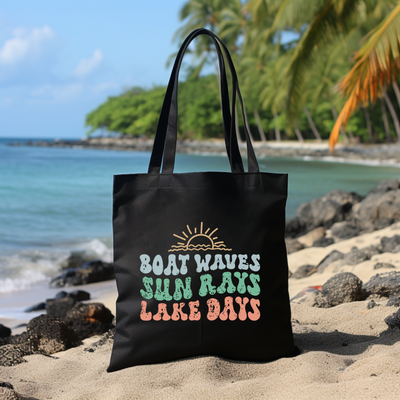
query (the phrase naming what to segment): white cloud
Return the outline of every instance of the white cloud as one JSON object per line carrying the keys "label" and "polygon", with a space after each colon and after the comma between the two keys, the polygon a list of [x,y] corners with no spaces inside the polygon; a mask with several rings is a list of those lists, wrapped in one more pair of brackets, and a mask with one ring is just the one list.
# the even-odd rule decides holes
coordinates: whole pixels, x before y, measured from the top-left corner
{"label": "white cloud", "polygon": [[64,76],[56,72],[61,52],[64,46],[62,41],[57,36],[53,29],[46,25],[39,27],[9,29],[4,34],[0,25],[0,107],[11,107],[17,104],[49,104],[58,103],[69,104],[79,101],[83,103],[120,91],[117,82],[104,80],[101,75],[91,76],[101,66],[105,57],[101,49],[95,49],[90,57],[80,60],[75,69],[69,69]]}
{"label": "white cloud", "polygon": [[74,71],[74,75],[78,77],[83,77],[89,74],[100,66],[104,58],[104,54],[103,53],[100,49],[95,49],[92,56],[93,57],[89,58],[80,60],[80,61]]}
{"label": "white cloud", "polygon": [[18,28],[13,31],[13,38],[6,41],[0,50],[0,65],[7,66],[14,66],[22,63],[27,59],[35,59],[40,58],[43,53],[45,48],[56,37],[54,32],[49,26],[42,26],[44,27],[31,29],[22,28]]}

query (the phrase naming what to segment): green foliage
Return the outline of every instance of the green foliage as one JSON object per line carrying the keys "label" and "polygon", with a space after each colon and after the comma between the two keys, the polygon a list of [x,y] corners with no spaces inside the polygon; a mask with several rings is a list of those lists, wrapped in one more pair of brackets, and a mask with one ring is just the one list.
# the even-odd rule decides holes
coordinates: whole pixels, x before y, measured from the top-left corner
{"label": "green foliage", "polygon": [[222,117],[220,109],[220,98],[217,78],[214,74],[209,76],[192,79],[188,79],[187,81],[180,84],[179,88],[178,97],[179,114],[180,122],[179,135],[183,138],[187,137],[199,139],[214,137],[222,137],[223,133],[223,128]]}
{"label": "green foliage", "polygon": [[139,88],[134,88],[116,97],[109,97],[107,101],[96,109],[87,115],[85,125],[92,127],[88,134],[89,135],[98,129],[102,129],[111,132],[117,132],[123,135],[131,135],[135,136],[142,135],[146,135],[150,136],[154,134],[157,126],[159,114],[165,92],[165,88],[161,87],[156,87],[150,90],[146,90]]}
{"label": "green foliage", "polygon": [[[148,136],[153,137],[156,131],[159,115],[166,89],[165,87],[157,87],[150,89],[134,88],[116,97],[111,97],[103,104],[86,116],[86,126],[91,127],[88,135],[99,129],[131,136]],[[180,83],[178,92],[179,122],[178,133],[180,138],[194,138],[198,139],[214,137],[222,137],[223,129],[219,97],[218,81],[215,75],[191,79]]]}

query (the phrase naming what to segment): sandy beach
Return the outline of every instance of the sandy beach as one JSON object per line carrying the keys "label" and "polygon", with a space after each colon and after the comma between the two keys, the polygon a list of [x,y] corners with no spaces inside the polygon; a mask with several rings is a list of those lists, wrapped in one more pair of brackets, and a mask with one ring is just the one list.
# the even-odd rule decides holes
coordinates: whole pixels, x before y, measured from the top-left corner
{"label": "sandy beach", "polygon": [[[13,367],[0,367],[0,381],[10,382],[22,399],[234,399],[397,399],[400,391],[400,332],[398,328],[389,331],[384,319],[398,310],[396,306],[386,306],[387,298],[374,296],[376,306],[370,309],[368,305],[370,299],[343,304],[330,308],[312,307],[312,295],[291,303],[292,311],[292,323],[296,345],[303,351],[299,356],[266,363],[237,362],[214,357],[200,357],[155,365],[134,367],[112,373],[106,373],[112,346],[111,339],[101,346],[93,346],[101,337],[95,336],[84,340],[84,345],[50,356],[32,355],[25,357],[26,361]],[[400,270],[400,252],[376,254],[371,259],[355,265],[330,266],[322,272],[300,279],[289,278],[289,296],[293,297],[307,287],[323,285],[328,279],[340,272],[352,272],[364,282],[377,273],[389,272],[392,268],[373,269],[378,262],[388,262]],[[293,274],[304,263],[318,264],[328,254],[335,250],[346,253],[356,246],[361,248],[379,243],[381,238],[400,234],[400,222],[386,228],[341,241],[324,248],[310,247],[288,255],[289,269]],[[115,287],[102,292],[95,300],[102,302],[114,312],[116,293]],[[3,398],[11,398],[12,391],[1,387]],[[111,282],[85,286],[89,290]]]}

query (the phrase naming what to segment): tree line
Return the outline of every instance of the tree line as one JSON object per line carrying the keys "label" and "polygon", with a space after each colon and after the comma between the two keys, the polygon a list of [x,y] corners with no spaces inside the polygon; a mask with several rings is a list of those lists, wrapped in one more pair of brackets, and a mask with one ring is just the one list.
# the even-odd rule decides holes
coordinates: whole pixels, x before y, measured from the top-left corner
{"label": "tree line", "polygon": [[[398,117],[400,109],[400,92],[397,81],[400,64],[400,2],[392,0],[187,0],[179,14],[182,25],[173,38],[179,45],[192,30],[203,27],[210,29],[223,40],[229,49],[237,69],[250,127],[255,140],[310,139],[320,140],[330,138],[331,147],[339,140],[345,142],[393,142],[400,139],[400,126]],[[201,139],[221,136],[222,132],[216,52],[209,37],[201,36],[195,40],[190,65],[186,65],[186,79],[179,85],[179,138]],[[154,136],[166,87],[155,87],[150,89],[132,88],[116,97],[112,97],[86,116],[86,126],[91,127],[90,134],[99,129],[109,133],[138,136]],[[215,67],[215,74],[201,74],[207,64],[209,72]],[[243,122],[239,117],[238,132],[239,137]]]}

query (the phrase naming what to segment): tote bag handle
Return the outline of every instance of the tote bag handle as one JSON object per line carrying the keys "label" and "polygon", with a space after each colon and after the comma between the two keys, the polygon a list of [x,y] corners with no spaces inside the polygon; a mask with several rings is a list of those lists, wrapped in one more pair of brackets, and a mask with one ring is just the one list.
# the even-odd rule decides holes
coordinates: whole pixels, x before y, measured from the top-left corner
{"label": "tote bag handle", "polygon": [[[225,144],[230,164],[232,165],[231,136],[230,136],[232,120],[229,107],[229,95],[226,74],[224,58],[218,44],[218,39],[213,33],[203,29],[197,29],[190,34],[185,40],[177,56],[176,64],[177,68],[173,73],[174,84],[171,97],[170,106],[170,111],[168,117],[168,125],[164,147],[164,159],[162,172],[169,173],[173,172],[175,158],[177,137],[178,93],[178,79],[179,69],[182,62],[185,51],[192,40],[203,32],[209,36],[213,41],[215,45],[220,67],[221,100],[223,120],[223,131],[225,140]],[[238,147],[234,155],[235,163],[238,164],[238,170],[243,172],[243,166]]]}
{"label": "tote bag handle", "polygon": [[[167,167],[163,164],[163,172],[172,172],[174,163],[176,146],[177,128],[177,122],[173,123],[169,115],[176,113],[175,121],[177,121],[177,88],[175,84],[178,79],[179,69],[185,52],[188,46],[201,29],[197,29],[188,36],[183,43],[176,57],[167,89],[159,119],[156,133],[148,173],[159,173],[163,156],[170,160]],[[226,144],[226,148],[229,149],[229,137],[231,118],[229,107],[229,98],[224,60],[221,52],[217,52],[220,68],[220,77],[221,91],[222,109],[224,133]],[[166,138],[169,138],[169,150],[165,156],[164,151],[166,147]],[[217,41],[211,37],[215,44],[217,47]],[[231,158],[229,152],[227,157]]]}
{"label": "tote bag handle", "polygon": [[[236,93],[241,104],[244,121],[246,121],[242,98],[240,92],[236,72],[228,50],[221,40],[214,34],[206,29],[202,28],[194,31],[186,38],[179,51],[174,64],[161,112],[155,139],[148,172],[151,173],[160,173],[161,163],[163,158],[163,164],[162,173],[173,173],[176,148],[177,132],[177,90],[179,70],[183,57],[184,53],[192,40],[200,34],[205,34],[211,37],[215,44],[220,65],[221,83],[221,97],[224,126],[224,133],[226,148],[231,167],[231,172],[244,172],[243,165],[239,150],[235,129],[235,122],[233,117],[235,110]],[[251,141],[245,122],[245,133],[247,145],[248,165],[249,172],[260,172]],[[227,86],[224,60],[219,44],[223,48],[232,74],[232,115],[229,111],[229,96]]]}
{"label": "tote bag handle", "polygon": [[[221,99],[222,103],[227,102],[228,114],[229,112],[229,95],[227,88],[224,60],[219,46],[223,47],[231,71],[233,83],[232,116],[229,113],[229,120],[231,123],[229,130],[224,128],[224,133],[226,148],[232,172],[244,172],[243,165],[238,146],[235,125],[235,119],[233,118],[235,110],[235,94],[238,94],[243,116],[245,136],[246,137],[249,172],[259,172],[259,168],[252,145],[249,133],[247,129],[248,124],[240,91],[239,89],[237,75],[229,51],[221,40],[213,33],[206,29],[202,28],[193,32],[187,38],[190,42],[197,36],[202,33],[211,37],[215,44],[218,56],[222,59],[222,63],[220,63],[221,83],[222,94]],[[173,94],[171,104],[171,110],[169,115],[167,135],[165,145],[163,167],[163,172],[169,173],[173,172],[176,148],[177,134],[177,87],[174,86]],[[176,74],[175,85],[178,84],[178,77]],[[180,54],[180,62],[182,62],[183,54]],[[226,94],[224,97],[224,90],[226,90]],[[229,131],[229,136],[225,133]],[[188,47],[183,45],[184,49]],[[222,104],[223,108],[224,113],[224,104]]]}

